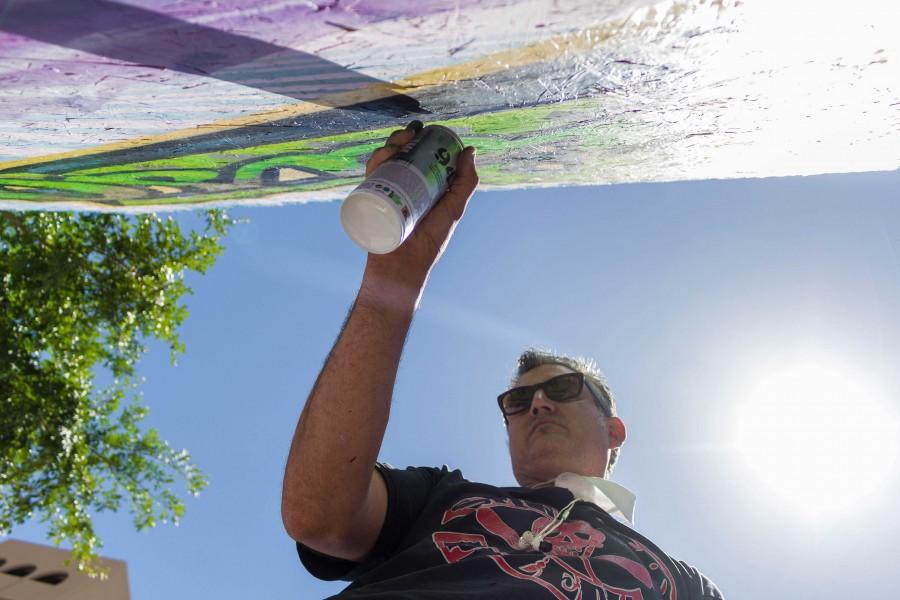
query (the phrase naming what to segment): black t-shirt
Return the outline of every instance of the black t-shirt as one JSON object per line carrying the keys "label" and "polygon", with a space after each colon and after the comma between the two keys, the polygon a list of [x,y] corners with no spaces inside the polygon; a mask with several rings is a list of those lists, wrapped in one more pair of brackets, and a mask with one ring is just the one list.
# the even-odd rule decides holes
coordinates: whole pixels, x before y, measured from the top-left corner
{"label": "black t-shirt", "polygon": [[577,501],[566,520],[546,538],[538,551],[518,549],[519,536],[527,530],[538,532],[575,498],[568,489],[557,487],[535,489],[512,487],[501,488],[465,480],[459,470],[416,467],[399,470],[380,464],[376,467],[385,480],[388,495],[386,520],[370,555],[361,564],[328,556],[296,544],[301,561],[311,574],[323,580],[344,580],[354,582],[334,599],[442,599],[471,598],[656,600],[722,600],[722,594],[710,580],[684,562],[673,560],[646,538],[608,515],[591,502]]}

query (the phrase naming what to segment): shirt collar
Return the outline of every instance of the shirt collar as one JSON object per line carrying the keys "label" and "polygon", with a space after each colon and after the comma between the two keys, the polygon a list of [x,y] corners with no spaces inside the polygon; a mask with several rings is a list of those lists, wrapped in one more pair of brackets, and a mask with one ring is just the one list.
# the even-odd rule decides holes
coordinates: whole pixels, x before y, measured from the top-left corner
{"label": "shirt collar", "polygon": [[581,500],[593,503],[613,517],[630,525],[634,525],[634,512],[636,500],[635,494],[623,486],[610,480],[599,477],[585,476],[569,472],[563,472],[554,479],[535,487],[542,487],[551,485],[569,490],[577,500]]}

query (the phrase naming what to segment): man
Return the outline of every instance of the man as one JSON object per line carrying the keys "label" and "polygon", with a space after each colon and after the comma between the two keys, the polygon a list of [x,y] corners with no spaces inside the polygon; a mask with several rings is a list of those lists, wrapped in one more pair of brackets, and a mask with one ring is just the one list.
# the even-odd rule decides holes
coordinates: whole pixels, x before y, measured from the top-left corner
{"label": "man", "polygon": [[[478,183],[473,148],[466,148],[459,159],[457,176],[445,195],[401,247],[387,255],[369,255],[357,299],[303,409],[291,446],[284,479],[282,515],[286,530],[295,541],[303,564],[317,577],[353,581],[339,598],[509,598],[722,599],[719,590],[693,568],[670,557],[629,526],[634,499],[628,491],[605,479],[627,434],[607,386],[589,364],[532,350],[522,355],[514,386],[496,399],[507,425],[513,471],[521,487],[502,488],[468,481],[446,467],[395,469],[376,462],[387,423],[396,372],[410,323],[430,273],[445,248]],[[367,163],[367,175],[412,138],[422,123],[414,122],[405,130],[395,131]]]}

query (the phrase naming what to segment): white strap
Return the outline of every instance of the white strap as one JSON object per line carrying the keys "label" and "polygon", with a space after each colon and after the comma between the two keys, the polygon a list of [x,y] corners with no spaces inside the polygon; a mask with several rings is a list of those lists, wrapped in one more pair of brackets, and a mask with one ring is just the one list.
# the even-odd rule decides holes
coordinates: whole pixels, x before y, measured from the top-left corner
{"label": "white strap", "polygon": [[518,541],[519,549],[524,550],[530,547],[533,551],[538,551],[540,545],[544,538],[555,530],[567,519],[570,511],[578,500],[577,498],[565,506],[550,522],[535,535],[531,531],[527,531],[522,534]]}

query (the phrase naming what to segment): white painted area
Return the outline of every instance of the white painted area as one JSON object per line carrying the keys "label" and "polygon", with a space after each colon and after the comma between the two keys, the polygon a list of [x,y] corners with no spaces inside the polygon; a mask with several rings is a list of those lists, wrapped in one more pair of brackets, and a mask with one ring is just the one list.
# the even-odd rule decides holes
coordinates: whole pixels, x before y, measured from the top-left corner
{"label": "white painted area", "polygon": [[656,4],[655,0],[580,0],[564,2],[545,0],[524,0],[508,6],[460,10],[423,17],[404,18],[381,22],[355,32],[343,32],[316,40],[299,48],[340,64],[351,64],[376,78],[395,81],[413,74],[462,63],[514,48],[519,48],[563,34],[573,33],[611,21],[624,19],[639,8]]}
{"label": "white painted area", "polygon": [[313,174],[293,168],[280,168],[278,174],[278,181],[296,181],[315,177]]}

